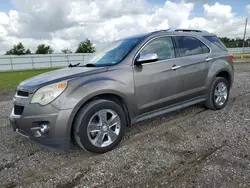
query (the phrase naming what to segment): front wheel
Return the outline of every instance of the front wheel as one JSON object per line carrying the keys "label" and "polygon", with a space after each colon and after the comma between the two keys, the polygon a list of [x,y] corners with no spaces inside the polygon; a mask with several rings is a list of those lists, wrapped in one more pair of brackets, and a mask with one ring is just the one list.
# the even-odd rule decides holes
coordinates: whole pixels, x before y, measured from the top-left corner
{"label": "front wheel", "polygon": [[209,95],[208,93],[208,98],[206,102],[206,107],[215,110],[219,110],[225,107],[228,101],[229,95],[229,83],[225,78],[221,77],[216,77],[213,82],[210,88]]}
{"label": "front wheel", "polygon": [[78,145],[82,148],[88,151],[95,153],[104,153],[112,149],[120,143],[124,134],[125,129],[126,121],[124,113],[122,109],[119,105],[112,101],[100,99],[92,101],[82,108],[78,114],[74,123],[74,137]]}

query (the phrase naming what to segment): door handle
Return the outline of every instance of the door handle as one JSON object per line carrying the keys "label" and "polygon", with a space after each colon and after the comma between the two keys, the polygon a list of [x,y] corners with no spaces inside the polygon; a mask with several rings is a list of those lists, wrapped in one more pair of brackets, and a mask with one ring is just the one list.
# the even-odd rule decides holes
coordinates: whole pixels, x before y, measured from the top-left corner
{"label": "door handle", "polygon": [[174,70],[178,70],[177,69],[181,68],[181,66],[177,66],[175,65],[170,69]]}
{"label": "door handle", "polygon": [[206,58],[206,62],[208,62],[212,60],[214,58]]}

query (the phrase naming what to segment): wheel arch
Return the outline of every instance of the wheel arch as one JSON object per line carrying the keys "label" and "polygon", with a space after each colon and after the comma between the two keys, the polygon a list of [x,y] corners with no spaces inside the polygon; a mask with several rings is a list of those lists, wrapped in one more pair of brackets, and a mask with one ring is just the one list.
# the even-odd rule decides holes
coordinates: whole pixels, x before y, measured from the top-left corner
{"label": "wheel arch", "polygon": [[222,77],[226,79],[229,83],[229,87],[231,88],[232,82],[232,77],[228,71],[226,70],[222,70],[218,72],[215,77]]}
{"label": "wheel arch", "polygon": [[222,77],[228,80],[231,89],[232,83],[233,85],[234,75],[234,70],[233,65],[228,62],[224,59],[218,58],[220,59],[216,59],[213,63],[209,64],[209,68],[207,78],[206,85],[207,89],[209,89],[213,81],[216,77]]}

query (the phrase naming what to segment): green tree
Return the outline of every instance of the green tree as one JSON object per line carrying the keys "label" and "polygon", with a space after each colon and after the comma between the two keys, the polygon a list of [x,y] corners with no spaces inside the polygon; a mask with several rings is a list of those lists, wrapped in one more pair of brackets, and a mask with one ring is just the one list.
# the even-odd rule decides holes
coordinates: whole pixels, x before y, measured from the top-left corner
{"label": "green tree", "polygon": [[20,42],[19,43],[14,45],[13,48],[6,52],[6,55],[23,55],[27,54],[28,49],[26,52],[24,45]]}
{"label": "green tree", "polygon": [[[242,39],[238,37],[236,39],[226,38],[228,37],[223,37],[219,39],[224,43],[224,45],[228,48],[243,47],[243,39]],[[248,41],[245,41],[245,46],[248,46]]]}
{"label": "green tree", "polygon": [[53,51],[52,47],[48,46],[50,45],[41,44],[39,45],[38,46],[36,52],[36,54],[49,54],[53,53]]}
{"label": "green tree", "polygon": [[73,52],[72,51],[68,49],[64,49],[60,51],[65,54],[69,54]]}
{"label": "green tree", "polygon": [[26,54],[31,54],[31,53],[30,49],[27,49],[25,53]]}
{"label": "green tree", "polygon": [[96,51],[94,45],[93,47],[93,43],[88,39],[84,40],[86,41],[81,42],[78,46],[77,51],[76,49],[76,53],[94,53]]}

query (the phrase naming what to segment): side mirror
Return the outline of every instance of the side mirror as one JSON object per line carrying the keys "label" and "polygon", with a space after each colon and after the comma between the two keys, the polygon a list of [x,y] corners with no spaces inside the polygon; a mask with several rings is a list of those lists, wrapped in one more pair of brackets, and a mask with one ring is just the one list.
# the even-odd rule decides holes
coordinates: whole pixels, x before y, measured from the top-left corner
{"label": "side mirror", "polygon": [[158,61],[158,55],[155,53],[150,53],[148,54],[141,55],[136,59],[135,64],[136,65],[141,65],[147,63],[155,62]]}

